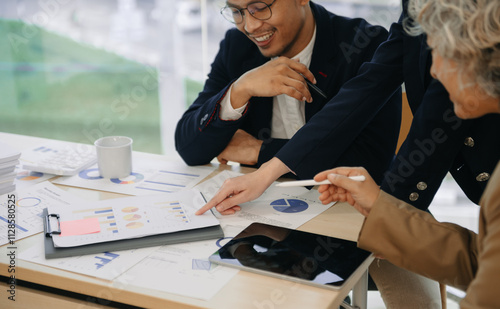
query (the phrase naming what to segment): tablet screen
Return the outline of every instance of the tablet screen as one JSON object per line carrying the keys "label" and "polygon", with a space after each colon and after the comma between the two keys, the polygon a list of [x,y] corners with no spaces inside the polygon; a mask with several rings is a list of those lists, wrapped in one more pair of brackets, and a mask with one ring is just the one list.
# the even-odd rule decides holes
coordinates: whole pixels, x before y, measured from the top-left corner
{"label": "tablet screen", "polygon": [[340,288],[356,270],[369,256],[370,252],[357,248],[356,242],[306,232],[258,223],[253,223],[216,252],[209,258],[212,263],[235,267],[246,270],[272,275],[283,278],[319,286],[324,286],[332,288]]}

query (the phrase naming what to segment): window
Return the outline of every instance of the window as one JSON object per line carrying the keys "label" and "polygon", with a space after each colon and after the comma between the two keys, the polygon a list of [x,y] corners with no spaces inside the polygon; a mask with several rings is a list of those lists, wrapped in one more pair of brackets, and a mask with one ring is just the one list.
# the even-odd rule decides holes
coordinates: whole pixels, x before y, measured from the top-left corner
{"label": "window", "polygon": [[[218,13],[225,2],[217,0],[28,0],[2,0],[0,4],[0,36],[3,40],[0,46],[0,108],[0,131],[89,143],[104,135],[125,135],[134,138],[134,150],[175,155],[173,136],[176,123],[184,110],[196,97],[202,86],[225,31],[233,26]],[[400,16],[399,0],[317,1],[339,15],[365,18],[372,23],[387,27]]]}

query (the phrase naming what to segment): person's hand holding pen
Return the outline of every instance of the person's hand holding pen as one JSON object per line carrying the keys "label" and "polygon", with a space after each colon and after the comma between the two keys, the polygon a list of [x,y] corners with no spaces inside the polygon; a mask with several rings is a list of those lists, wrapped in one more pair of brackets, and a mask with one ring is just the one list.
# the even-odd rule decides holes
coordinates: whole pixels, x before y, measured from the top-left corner
{"label": "person's hand holding pen", "polygon": [[316,83],[315,77],[304,64],[286,57],[280,57],[267,62],[254,69],[247,72],[238,78],[233,84],[231,88],[230,101],[233,108],[236,109],[243,106],[249,101],[251,97],[273,97],[281,94],[285,94],[300,101],[312,102],[312,98],[311,93],[306,81],[312,84]]}
{"label": "person's hand holding pen", "polygon": [[[319,193],[321,194],[319,198],[324,205],[328,204],[334,201],[347,202],[362,214],[367,217],[370,212],[372,207],[380,193],[380,189],[373,179],[365,169],[361,167],[340,167],[318,173],[314,178],[315,181],[323,181],[328,179],[331,184],[320,185],[318,189]],[[366,177],[364,181],[357,181],[349,178],[349,176],[362,176]]]}

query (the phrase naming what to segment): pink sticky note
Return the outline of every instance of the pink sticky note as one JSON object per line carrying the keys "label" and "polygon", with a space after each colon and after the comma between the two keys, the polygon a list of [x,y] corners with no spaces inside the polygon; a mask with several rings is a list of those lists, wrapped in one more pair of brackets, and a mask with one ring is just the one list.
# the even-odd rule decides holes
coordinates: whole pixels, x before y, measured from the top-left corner
{"label": "pink sticky note", "polygon": [[61,232],[60,236],[65,236],[82,235],[87,234],[96,233],[100,232],[100,227],[99,223],[98,218],[89,218],[85,219],[68,221],[64,221],[60,223]]}

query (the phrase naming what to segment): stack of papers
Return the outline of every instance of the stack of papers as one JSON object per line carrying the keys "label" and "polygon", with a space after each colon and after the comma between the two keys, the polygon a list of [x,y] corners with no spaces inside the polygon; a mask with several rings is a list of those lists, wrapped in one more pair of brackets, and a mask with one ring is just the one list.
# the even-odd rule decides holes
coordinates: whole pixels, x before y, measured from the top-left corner
{"label": "stack of papers", "polygon": [[8,145],[0,142],[0,195],[5,194],[11,192],[15,190],[15,186],[14,181],[16,177],[16,173],[14,171],[17,164],[19,164],[19,158],[21,153]]}

